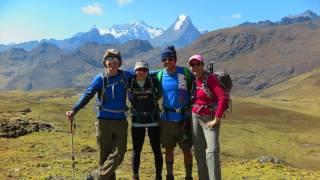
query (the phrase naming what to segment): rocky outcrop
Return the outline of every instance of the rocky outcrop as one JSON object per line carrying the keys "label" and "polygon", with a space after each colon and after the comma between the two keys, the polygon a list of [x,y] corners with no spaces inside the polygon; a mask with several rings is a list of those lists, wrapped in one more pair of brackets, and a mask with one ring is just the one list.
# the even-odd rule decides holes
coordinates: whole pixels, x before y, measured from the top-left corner
{"label": "rocky outcrop", "polygon": [[53,126],[47,123],[32,121],[33,120],[26,119],[19,117],[14,117],[16,118],[12,118],[3,120],[2,121],[0,125],[0,137],[11,138],[15,138],[21,136],[26,135],[33,132],[46,131],[51,131],[55,128]]}
{"label": "rocky outcrop", "polygon": [[284,164],[286,163],[282,160],[276,157],[266,155],[262,155],[264,156],[261,156],[257,158],[258,162],[262,163],[260,164],[267,163],[280,164]]}

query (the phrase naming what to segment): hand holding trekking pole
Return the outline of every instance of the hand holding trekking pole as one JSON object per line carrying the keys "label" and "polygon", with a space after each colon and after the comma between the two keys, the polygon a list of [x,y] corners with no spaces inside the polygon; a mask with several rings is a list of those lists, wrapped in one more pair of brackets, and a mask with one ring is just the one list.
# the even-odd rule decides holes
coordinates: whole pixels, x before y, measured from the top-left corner
{"label": "hand holding trekking pole", "polygon": [[66,114],[67,120],[72,121],[73,121],[75,113],[74,111],[67,111]]}
{"label": "hand holding trekking pole", "polygon": [[73,111],[67,111],[66,114],[67,120],[71,121],[70,122],[70,126],[71,138],[72,150],[71,148],[72,152],[72,170],[73,178],[71,179],[75,180],[75,160],[74,143],[74,131],[76,127],[74,122],[74,118],[75,112]]}

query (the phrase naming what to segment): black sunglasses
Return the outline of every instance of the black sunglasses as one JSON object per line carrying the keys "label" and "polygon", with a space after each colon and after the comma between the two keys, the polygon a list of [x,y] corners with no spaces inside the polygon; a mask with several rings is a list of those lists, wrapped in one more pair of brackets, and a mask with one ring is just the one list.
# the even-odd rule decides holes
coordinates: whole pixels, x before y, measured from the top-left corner
{"label": "black sunglasses", "polygon": [[200,66],[203,65],[199,62],[197,63],[191,63],[190,66],[192,67],[196,66]]}
{"label": "black sunglasses", "polygon": [[111,56],[107,57],[103,60],[110,61],[110,62],[113,61],[118,61],[121,59],[118,57],[114,57]]}
{"label": "black sunglasses", "polygon": [[139,68],[135,70],[138,71],[148,72],[148,69],[144,68]]}
{"label": "black sunglasses", "polygon": [[176,59],[172,58],[166,58],[161,60],[163,61],[161,62],[164,62],[168,60],[169,61],[174,61]]}

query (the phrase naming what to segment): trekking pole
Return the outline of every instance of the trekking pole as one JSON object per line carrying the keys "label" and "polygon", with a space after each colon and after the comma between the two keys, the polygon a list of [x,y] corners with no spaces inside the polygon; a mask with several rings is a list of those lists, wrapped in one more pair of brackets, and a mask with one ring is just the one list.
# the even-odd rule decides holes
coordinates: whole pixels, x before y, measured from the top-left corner
{"label": "trekking pole", "polygon": [[75,118],[73,118],[70,122],[70,129],[71,135],[72,139],[71,137],[72,151],[72,168],[73,180],[75,180],[75,160],[74,145],[74,132],[76,128],[76,126],[74,122]]}
{"label": "trekking pole", "polygon": [[208,65],[207,63],[206,70],[207,72],[211,74],[214,72],[214,67],[215,61],[210,61]]}

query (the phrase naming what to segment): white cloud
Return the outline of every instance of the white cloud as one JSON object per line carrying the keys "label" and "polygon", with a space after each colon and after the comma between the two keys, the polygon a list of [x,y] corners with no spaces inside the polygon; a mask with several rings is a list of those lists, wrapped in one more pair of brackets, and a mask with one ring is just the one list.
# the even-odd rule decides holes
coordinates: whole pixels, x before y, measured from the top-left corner
{"label": "white cloud", "polygon": [[117,0],[117,2],[119,6],[123,6],[128,4],[134,1],[135,0]]}
{"label": "white cloud", "polygon": [[242,18],[242,16],[239,12],[238,14],[235,14],[231,15],[231,19],[238,19]]}
{"label": "white cloud", "polygon": [[93,4],[92,4],[82,8],[82,12],[86,13],[84,14],[93,15],[101,15],[103,13],[103,9],[102,9],[104,5],[103,4],[95,3]]}
{"label": "white cloud", "polygon": [[230,15],[232,16],[221,16],[221,19],[224,20],[228,20],[241,19],[243,17],[242,14],[238,13],[234,14]]}

